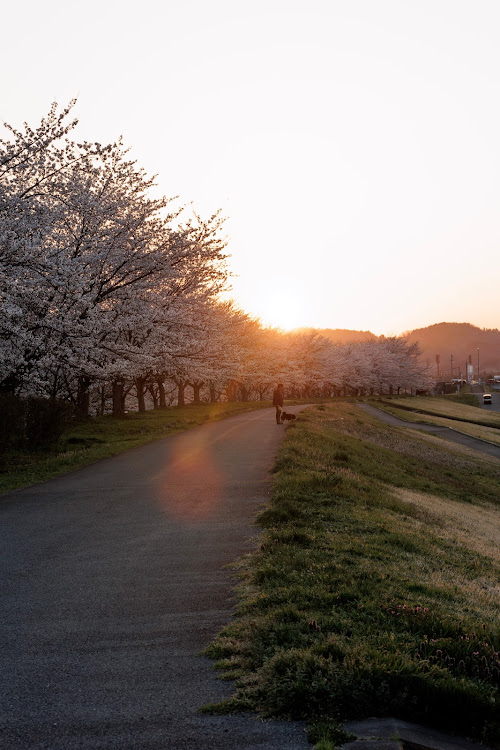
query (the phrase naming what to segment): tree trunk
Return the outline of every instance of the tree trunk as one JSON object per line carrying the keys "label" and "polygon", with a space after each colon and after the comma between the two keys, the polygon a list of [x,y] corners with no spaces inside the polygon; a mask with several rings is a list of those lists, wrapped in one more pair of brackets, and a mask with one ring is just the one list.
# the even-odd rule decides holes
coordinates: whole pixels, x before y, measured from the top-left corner
{"label": "tree trunk", "polygon": [[138,412],[142,413],[146,412],[145,395],[145,387],[146,377],[137,377],[134,381],[136,389],[138,404]]}
{"label": "tree trunk", "polygon": [[112,410],[113,416],[120,417],[124,415],[124,380],[115,380],[112,385],[112,392],[113,408]]}
{"label": "tree trunk", "polygon": [[181,407],[185,406],[185,389],[186,385],[184,381],[181,380],[175,381],[176,382],[178,393],[178,403],[177,405]]}
{"label": "tree trunk", "polygon": [[88,418],[89,414],[90,397],[89,388],[91,379],[86,376],[80,376],[78,379],[78,385],[76,409],[78,417],[84,419]]}
{"label": "tree trunk", "polygon": [[58,367],[53,376],[52,386],[50,392],[49,397],[51,401],[55,402],[56,400],[59,388],[59,373],[60,369]]}
{"label": "tree trunk", "polygon": [[102,386],[100,390],[100,395],[101,399],[100,400],[100,415],[104,417],[106,400],[105,390],[105,386]]}
{"label": "tree trunk", "polygon": [[159,399],[159,407],[162,408],[166,408],[166,397],[164,384],[162,380],[158,380],[157,383],[158,387]]}
{"label": "tree trunk", "polygon": [[202,382],[195,382],[191,384],[191,385],[193,389],[193,403],[197,404],[201,404],[200,393],[201,387],[205,384]]}
{"label": "tree trunk", "polygon": [[148,386],[148,390],[150,394],[153,401],[153,407],[155,410],[159,408],[159,403],[158,394],[155,388],[155,385],[156,384],[152,383]]}
{"label": "tree trunk", "polygon": [[210,391],[210,402],[212,403],[216,403],[217,401],[217,395],[215,387],[212,383],[209,387]]}
{"label": "tree trunk", "polygon": [[235,402],[237,399],[237,383],[233,380],[228,383],[228,384],[226,388],[226,393],[227,401],[230,402]]}

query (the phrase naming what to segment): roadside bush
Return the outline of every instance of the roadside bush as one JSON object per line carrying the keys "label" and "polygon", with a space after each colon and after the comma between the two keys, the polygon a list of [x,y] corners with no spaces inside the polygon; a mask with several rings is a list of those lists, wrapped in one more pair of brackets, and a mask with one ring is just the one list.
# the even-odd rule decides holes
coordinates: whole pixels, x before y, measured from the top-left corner
{"label": "roadside bush", "polygon": [[446,400],[464,404],[470,406],[476,407],[480,407],[478,399],[475,394],[468,392],[464,392],[463,389],[460,393],[456,394],[450,394],[445,396]]}
{"label": "roadside bush", "polygon": [[49,399],[30,397],[26,402],[25,425],[25,434],[28,444],[31,449],[38,449],[47,447],[54,444],[59,439],[70,420],[72,415],[72,409],[71,405],[65,402],[48,400]]}
{"label": "roadside bush", "polygon": [[24,406],[23,402],[17,397],[12,394],[0,394],[0,455],[4,453],[8,446],[12,444],[21,438],[23,434]]}

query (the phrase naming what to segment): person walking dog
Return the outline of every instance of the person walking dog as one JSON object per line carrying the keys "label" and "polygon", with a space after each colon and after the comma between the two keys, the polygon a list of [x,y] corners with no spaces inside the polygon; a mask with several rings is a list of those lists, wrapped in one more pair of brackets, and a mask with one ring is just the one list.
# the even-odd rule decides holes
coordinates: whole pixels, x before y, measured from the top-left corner
{"label": "person walking dog", "polygon": [[276,408],[276,423],[279,424],[281,423],[281,413],[283,408],[284,398],[284,387],[282,383],[279,383],[277,387],[273,393],[273,404]]}

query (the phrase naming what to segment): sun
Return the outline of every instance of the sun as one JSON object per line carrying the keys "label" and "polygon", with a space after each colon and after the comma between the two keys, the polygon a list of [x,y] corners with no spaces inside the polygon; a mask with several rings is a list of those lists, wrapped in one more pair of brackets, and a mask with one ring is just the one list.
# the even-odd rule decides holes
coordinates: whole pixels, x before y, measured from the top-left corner
{"label": "sun", "polygon": [[259,316],[263,324],[288,331],[307,325],[305,324],[303,312],[295,297],[278,292],[262,304]]}

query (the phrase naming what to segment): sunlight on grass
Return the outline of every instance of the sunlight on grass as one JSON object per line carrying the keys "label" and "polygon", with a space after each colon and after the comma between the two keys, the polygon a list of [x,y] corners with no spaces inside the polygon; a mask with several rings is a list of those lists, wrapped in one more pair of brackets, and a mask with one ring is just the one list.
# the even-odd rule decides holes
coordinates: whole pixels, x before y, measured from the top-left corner
{"label": "sunlight on grass", "polygon": [[[500,563],[500,513],[497,506],[487,504],[481,505],[465,505],[460,502],[449,499],[445,500],[436,496],[403,489],[394,489],[395,496],[404,501],[424,510],[430,524],[434,524],[439,530],[440,536],[445,536],[456,541],[465,547],[489,558],[495,563]],[[500,581],[497,587],[500,594]]]}

